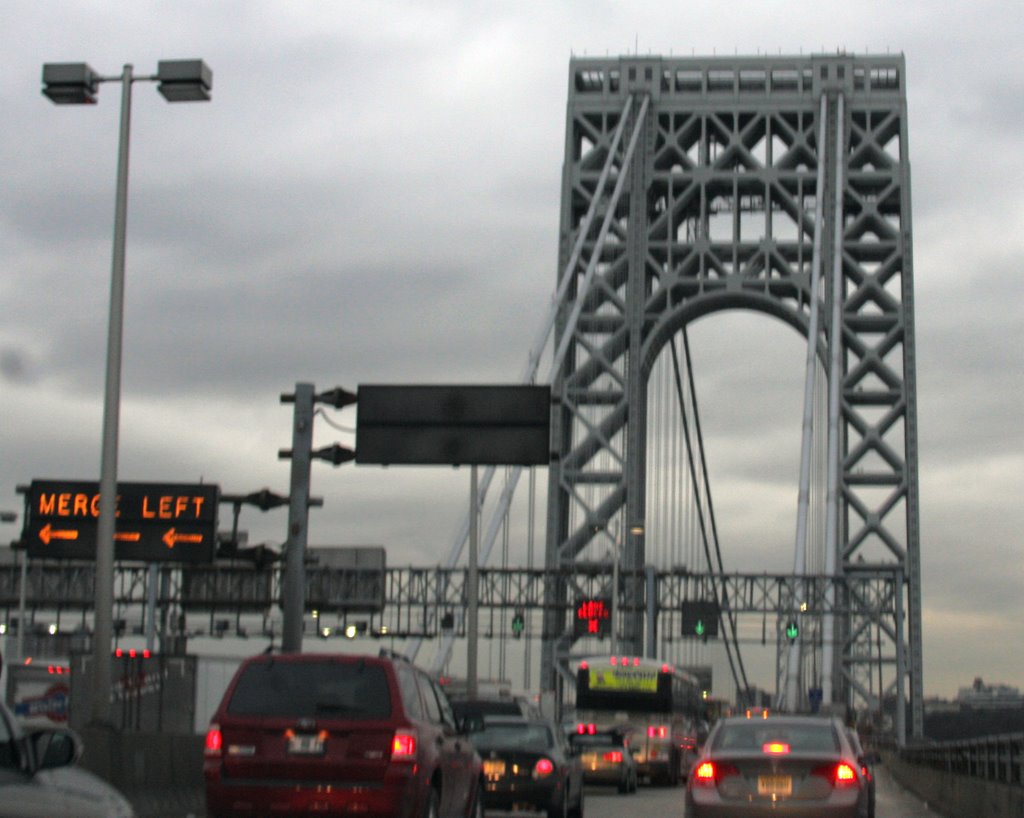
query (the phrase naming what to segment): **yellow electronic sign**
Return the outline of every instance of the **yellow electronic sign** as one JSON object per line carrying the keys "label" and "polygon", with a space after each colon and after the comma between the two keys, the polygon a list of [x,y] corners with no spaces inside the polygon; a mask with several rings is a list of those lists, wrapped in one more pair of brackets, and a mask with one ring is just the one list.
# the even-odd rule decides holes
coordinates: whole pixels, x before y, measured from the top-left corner
{"label": "yellow electronic sign", "polygon": [[608,666],[606,667],[590,667],[589,672],[589,685],[591,691],[640,692],[656,693],[658,689],[658,672],[654,669],[623,666]]}
{"label": "yellow electronic sign", "polygon": [[[214,485],[118,483],[115,530],[115,558],[123,560],[192,562],[211,562],[214,554],[219,488]],[[29,509],[22,539],[31,558],[95,558],[100,495],[98,483],[86,481],[32,481],[29,491]]]}

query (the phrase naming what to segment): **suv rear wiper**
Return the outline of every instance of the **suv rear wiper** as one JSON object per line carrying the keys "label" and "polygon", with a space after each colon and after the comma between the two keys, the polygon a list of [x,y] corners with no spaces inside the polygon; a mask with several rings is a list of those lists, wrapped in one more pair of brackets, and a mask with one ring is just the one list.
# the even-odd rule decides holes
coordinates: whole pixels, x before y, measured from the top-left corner
{"label": "suv rear wiper", "polygon": [[361,708],[335,702],[316,702],[314,706],[315,712],[320,713],[326,712],[329,713],[354,713],[361,712]]}

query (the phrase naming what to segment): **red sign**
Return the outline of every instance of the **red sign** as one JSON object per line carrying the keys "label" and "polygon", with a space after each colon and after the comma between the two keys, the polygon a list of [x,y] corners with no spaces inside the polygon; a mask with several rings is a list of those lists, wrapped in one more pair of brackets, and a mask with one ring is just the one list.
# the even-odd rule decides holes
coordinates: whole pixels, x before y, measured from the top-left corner
{"label": "red sign", "polygon": [[606,598],[594,598],[581,600],[576,604],[574,618],[574,633],[575,637],[588,636],[603,637],[609,635],[611,628],[611,612],[610,601]]}

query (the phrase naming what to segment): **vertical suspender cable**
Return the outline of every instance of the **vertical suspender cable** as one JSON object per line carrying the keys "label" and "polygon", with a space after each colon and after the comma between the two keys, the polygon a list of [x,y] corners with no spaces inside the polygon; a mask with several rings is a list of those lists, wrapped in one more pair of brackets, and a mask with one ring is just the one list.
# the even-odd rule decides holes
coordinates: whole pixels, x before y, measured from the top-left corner
{"label": "vertical suspender cable", "polygon": [[[574,278],[575,270],[607,184],[633,99],[629,97],[624,105],[609,151],[608,158],[600,176],[586,216],[580,228],[570,259],[563,270],[547,316],[532,348],[522,380],[527,384],[535,381],[541,354],[553,330],[559,306]],[[577,303],[582,304],[591,281],[607,232],[608,224],[622,190],[622,181],[626,175],[649,102],[645,97],[633,135],[608,207],[608,213],[600,233],[586,274],[577,294]],[[514,467],[493,516],[503,516],[507,513],[522,467]],[[444,567],[453,568],[460,556],[469,535],[469,514],[466,515]],[[431,666],[432,671],[437,672],[450,654],[454,639],[454,633],[445,636]],[[492,518],[480,557],[482,563],[486,565],[498,526]],[[480,481],[479,492],[481,506],[495,472],[495,467],[487,466]],[[414,660],[423,644],[423,639],[416,639],[406,654]],[[576,325],[578,311],[569,319],[564,337],[571,337]],[[552,362],[549,383],[562,364],[557,353]]]}
{"label": "vertical suspender cable", "polygon": [[[826,592],[826,606],[831,612],[835,599],[835,585],[832,579],[837,575],[840,467],[840,402],[843,361],[842,321],[844,292],[843,269],[843,194],[844,96],[840,93],[837,100],[835,144],[835,200],[830,343],[828,467],[827,475],[825,569],[827,579]],[[822,685],[824,703],[832,702],[833,692],[834,616],[829,612],[823,619]]]}
{"label": "vertical suspender cable", "polygon": [[[817,174],[815,208],[815,228],[812,261],[810,297],[810,310],[806,360],[798,510],[794,562],[794,575],[801,575],[807,573],[807,537],[810,489],[810,470],[813,435],[814,393],[817,364],[817,344],[819,332],[819,299],[818,294],[821,265],[821,252],[824,217],[823,199],[825,186],[827,130],[827,98],[823,92],[820,101]],[[786,679],[785,708],[793,713],[799,704],[799,669],[801,658],[801,646],[798,638],[789,648]]]}

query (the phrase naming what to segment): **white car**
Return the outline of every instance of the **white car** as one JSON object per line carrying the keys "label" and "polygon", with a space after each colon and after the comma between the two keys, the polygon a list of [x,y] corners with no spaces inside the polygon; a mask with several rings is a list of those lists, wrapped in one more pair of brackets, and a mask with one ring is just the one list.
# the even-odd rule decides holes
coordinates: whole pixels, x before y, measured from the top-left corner
{"label": "white car", "polygon": [[59,816],[82,818],[135,818],[135,812],[126,798],[114,788],[96,776],[76,766],[82,752],[82,742],[73,731],[63,728],[23,729],[5,706],[0,702],[0,818],[53,818]]}

